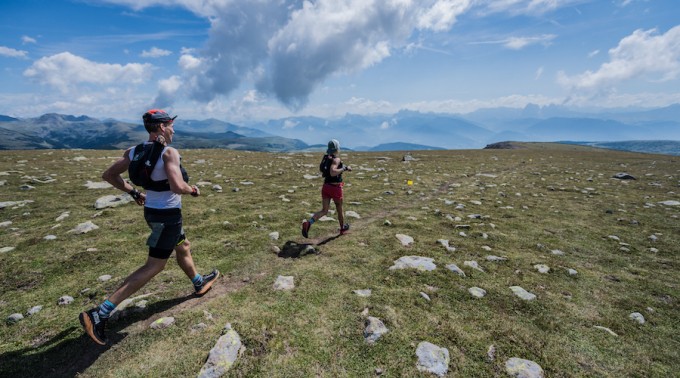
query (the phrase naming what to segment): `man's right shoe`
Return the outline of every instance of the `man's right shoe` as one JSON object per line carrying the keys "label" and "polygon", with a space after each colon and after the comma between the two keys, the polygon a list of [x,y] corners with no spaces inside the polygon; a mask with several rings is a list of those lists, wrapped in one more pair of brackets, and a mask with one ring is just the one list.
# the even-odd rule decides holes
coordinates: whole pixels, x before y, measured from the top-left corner
{"label": "man's right shoe", "polygon": [[340,230],[340,234],[343,235],[350,229],[350,225],[347,223],[346,222]]}
{"label": "man's right shoe", "polygon": [[105,328],[108,318],[101,318],[98,313],[99,309],[95,308],[88,311],[83,312],[79,315],[79,319],[81,324],[88,335],[97,343],[101,345],[106,345],[108,340],[105,335]]}
{"label": "man's right shoe", "polygon": [[302,224],[302,233],[303,237],[308,238],[308,233],[311,226],[311,225],[308,220],[304,220]]}
{"label": "man's right shoe", "polygon": [[195,295],[200,297],[209,291],[212,286],[216,281],[220,274],[218,270],[214,269],[211,273],[201,276],[203,277],[203,281],[202,285],[198,286],[194,286],[195,288]]}

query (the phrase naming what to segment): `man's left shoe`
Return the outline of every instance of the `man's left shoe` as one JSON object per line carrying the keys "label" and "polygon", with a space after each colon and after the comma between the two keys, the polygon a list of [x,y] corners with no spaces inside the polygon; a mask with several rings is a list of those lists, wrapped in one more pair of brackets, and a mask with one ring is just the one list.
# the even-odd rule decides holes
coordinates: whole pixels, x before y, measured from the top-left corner
{"label": "man's left shoe", "polygon": [[196,296],[202,296],[210,290],[212,286],[216,281],[220,274],[218,270],[214,269],[211,273],[202,276],[203,278],[203,283],[199,286],[195,286],[195,292]]}

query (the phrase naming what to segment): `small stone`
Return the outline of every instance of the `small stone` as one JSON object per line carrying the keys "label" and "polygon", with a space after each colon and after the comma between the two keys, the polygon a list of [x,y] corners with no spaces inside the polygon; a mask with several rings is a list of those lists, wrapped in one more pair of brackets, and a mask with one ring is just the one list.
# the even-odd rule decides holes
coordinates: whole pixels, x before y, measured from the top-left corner
{"label": "small stone", "polygon": [[540,273],[545,274],[549,273],[550,269],[547,265],[541,264],[537,264],[533,267]]}
{"label": "small stone", "polygon": [[58,305],[67,305],[71,304],[74,300],[74,298],[70,296],[66,295],[61,297],[58,299]]}
{"label": "small stone", "polygon": [[414,239],[410,236],[402,234],[395,234],[396,238],[401,242],[402,246],[406,246],[405,247],[412,245],[414,241]]}
{"label": "small stone", "polygon": [[447,267],[446,268],[462,277],[466,277],[466,274],[455,264],[449,264],[445,266]]}
{"label": "small stone", "polygon": [[594,328],[605,331],[611,335],[614,336],[618,336],[617,334],[610,329],[606,327],[596,325]]}
{"label": "small stone", "polygon": [[150,328],[155,329],[164,329],[169,327],[173,325],[175,321],[175,317],[162,317],[151,323]]}
{"label": "small stone", "polygon": [[481,272],[485,272],[479,265],[477,262],[478,261],[464,261],[464,265],[467,266],[468,266]]}
{"label": "small stone", "polygon": [[103,276],[99,276],[98,279],[99,282],[105,282],[111,279],[113,277],[110,275],[101,275]]}
{"label": "small stone", "polygon": [[578,274],[579,273],[575,270],[571,268],[568,268],[567,271],[570,276],[574,276]]}
{"label": "small stone", "polygon": [[370,297],[372,293],[372,290],[370,289],[361,289],[359,290],[354,290],[353,292],[357,295],[361,297]]}
{"label": "small stone", "polygon": [[16,248],[14,247],[3,247],[1,248],[0,249],[0,253],[5,253],[13,251]]}
{"label": "small stone", "polygon": [[506,361],[505,367],[507,374],[513,377],[520,378],[541,378],[545,377],[543,369],[539,365],[532,361],[513,357]]}
{"label": "small stone", "polygon": [[525,300],[530,301],[536,299],[536,295],[527,291],[521,287],[519,286],[511,286],[510,288],[516,296],[517,296]]}
{"label": "small stone", "polygon": [[7,324],[14,324],[24,319],[24,317],[22,314],[18,313],[13,313],[15,314],[11,314],[6,320]]}
{"label": "small stone", "polygon": [[279,232],[272,232],[269,234],[269,238],[272,240],[278,240],[279,238]]}
{"label": "small stone", "polygon": [[428,294],[424,293],[425,292],[420,292],[420,295],[425,299],[428,301],[432,301],[431,300]]}
{"label": "small stone", "polygon": [[468,292],[473,296],[477,298],[483,298],[486,294],[487,293],[485,290],[478,287],[472,287],[468,289]]}
{"label": "small stone", "polygon": [[369,344],[373,344],[381,337],[386,333],[390,331],[388,329],[381,320],[375,317],[369,316],[366,321],[366,327],[364,331],[364,337],[365,341]]}
{"label": "small stone", "polygon": [[291,290],[295,287],[294,282],[294,277],[292,276],[283,276],[279,275],[276,280],[273,286],[274,290]]}
{"label": "small stone", "polygon": [[30,309],[27,311],[27,315],[30,316],[34,315],[41,311],[43,307],[44,306],[37,305],[39,306],[34,306]]}
{"label": "small stone", "polygon": [[643,315],[641,313],[637,312],[634,312],[629,315],[629,317],[630,319],[635,321],[641,325],[645,324],[645,319]]}
{"label": "small stone", "polygon": [[48,235],[44,237],[44,240],[55,240],[58,238],[54,235]]}
{"label": "small stone", "polygon": [[420,342],[416,350],[416,354],[418,357],[417,369],[420,371],[424,371],[429,372],[441,377],[445,376],[447,373],[450,360],[448,349],[440,347],[428,342]]}

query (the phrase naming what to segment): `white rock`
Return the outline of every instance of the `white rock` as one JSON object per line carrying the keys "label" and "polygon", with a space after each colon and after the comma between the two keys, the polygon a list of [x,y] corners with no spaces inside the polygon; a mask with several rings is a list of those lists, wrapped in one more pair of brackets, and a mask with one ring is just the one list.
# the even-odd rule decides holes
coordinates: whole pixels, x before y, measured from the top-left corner
{"label": "white rock", "polygon": [[660,204],[666,206],[680,206],[680,201],[672,200],[666,200],[668,201],[657,202]]}
{"label": "white rock", "polygon": [[108,281],[113,277],[110,275],[101,275],[103,276],[99,276],[98,279],[99,282],[104,282]]}
{"label": "white rock", "polygon": [[292,276],[283,276],[279,275],[276,280],[273,286],[274,290],[290,290],[294,289],[295,285],[294,284],[294,277]]}
{"label": "white rock", "polygon": [[58,238],[54,235],[48,235],[44,237],[44,240],[55,240]]}
{"label": "white rock", "polygon": [[465,273],[455,264],[449,264],[445,266],[447,267],[446,268],[462,277],[466,277]]}
{"label": "white rock", "polygon": [[7,323],[9,324],[13,324],[18,322],[24,319],[24,317],[23,315],[18,313],[13,313],[15,314],[11,314],[7,319]]}
{"label": "white rock", "polygon": [[540,273],[545,274],[549,273],[550,269],[547,265],[543,264],[537,264],[533,267]]}
{"label": "white rock", "polygon": [[645,319],[643,315],[641,313],[637,312],[634,312],[629,315],[629,317],[630,319],[635,321],[640,324],[645,324]]}
{"label": "white rock", "polygon": [[357,219],[361,219],[361,216],[357,213],[354,211],[346,211],[345,214],[346,217],[349,217]]}
{"label": "white rock", "polygon": [[527,291],[521,287],[519,286],[511,286],[510,288],[515,295],[525,300],[530,301],[536,299],[536,295]]}
{"label": "white rock", "polygon": [[541,378],[545,377],[543,369],[539,365],[532,361],[513,357],[507,360],[505,366],[507,374],[513,377],[520,378]]}
{"label": "white rock", "polygon": [[469,293],[473,296],[477,298],[483,298],[486,294],[487,293],[485,290],[478,287],[470,287],[468,290]]}
{"label": "white rock", "polygon": [[493,255],[489,255],[485,257],[487,261],[498,262],[507,261],[507,258]]}
{"label": "white rock", "polygon": [[431,300],[428,294],[423,292],[420,292],[420,295],[425,299],[428,301],[432,301]]}
{"label": "white rock", "polygon": [[69,233],[74,233],[81,234],[89,232],[94,230],[99,229],[99,227],[90,221],[88,221],[77,225],[74,229],[70,230]]}
{"label": "white rock", "polygon": [[574,276],[578,274],[579,273],[575,270],[571,268],[568,268],[567,270],[569,275],[572,276]]}
{"label": "white rock", "polygon": [[100,209],[117,207],[134,201],[131,196],[125,193],[120,195],[108,195],[101,197],[97,199],[94,205],[95,209],[102,210]]}
{"label": "white rock", "polygon": [[353,292],[359,296],[362,297],[370,297],[372,293],[372,290],[370,289],[360,289],[358,290],[354,290]]}
{"label": "white rock", "polygon": [[5,253],[13,251],[15,248],[16,247],[11,247],[7,246],[9,247],[4,247],[0,248],[0,253]]}
{"label": "white rock", "polygon": [[269,234],[269,238],[272,240],[278,240],[279,238],[279,232],[272,232],[270,233]]}
{"label": "white rock", "polygon": [[375,317],[369,316],[366,321],[366,327],[364,331],[364,339],[368,344],[372,344],[376,342],[383,335],[390,331],[384,324],[381,320]]}
{"label": "white rock", "polygon": [[389,268],[389,270],[402,269],[413,268],[422,271],[431,271],[436,269],[436,265],[434,263],[434,259],[432,258],[417,256],[404,256],[395,261],[395,265]]}
{"label": "white rock", "polygon": [[210,351],[206,362],[198,374],[198,378],[214,378],[224,376],[236,361],[242,350],[242,343],[240,337],[236,331],[232,329],[231,324],[227,324],[224,329],[223,334],[218,340],[215,345]]}
{"label": "white rock", "polygon": [[0,222],[0,227],[7,227],[11,225],[12,225],[13,222],[11,221],[2,221],[4,222]]}
{"label": "white rock", "polygon": [[66,295],[61,297],[58,299],[58,305],[67,305],[71,304],[74,300],[74,298],[70,296]]}
{"label": "white rock", "polygon": [[451,246],[450,247],[449,240],[443,239],[438,239],[437,242],[438,243],[445,247],[448,252],[455,252],[456,250],[456,248]]}
{"label": "white rock", "polygon": [[38,313],[42,310],[43,306],[38,305],[33,307],[27,311],[27,315],[30,316],[34,315]]}
{"label": "white rock", "polygon": [[162,317],[151,323],[150,328],[155,329],[163,329],[167,328],[171,326],[175,323],[175,318],[173,317]]}
{"label": "white rock", "polygon": [[478,265],[477,261],[472,260],[474,261],[464,261],[464,265],[480,271],[482,272],[486,272]]}
{"label": "white rock", "polygon": [[55,220],[56,222],[60,222],[69,217],[70,216],[70,212],[68,211],[64,211],[66,212],[62,212]]}
{"label": "white rock", "polygon": [[403,234],[396,234],[395,237],[401,242],[402,246],[410,246],[414,241],[414,239],[410,236]]}
{"label": "white rock", "polygon": [[449,353],[448,349],[440,347],[428,342],[420,342],[416,350],[416,354],[418,358],[417,369],[420,371],[424,371],[429,372],[441,377],[445,376],[447,374],[450,361]]}
{"label": "white rock", "polygon": [[107,189],[112,188],[112,185],[107,182],[93,182],[88,180],[84,186],[85,186],[89,189]]}

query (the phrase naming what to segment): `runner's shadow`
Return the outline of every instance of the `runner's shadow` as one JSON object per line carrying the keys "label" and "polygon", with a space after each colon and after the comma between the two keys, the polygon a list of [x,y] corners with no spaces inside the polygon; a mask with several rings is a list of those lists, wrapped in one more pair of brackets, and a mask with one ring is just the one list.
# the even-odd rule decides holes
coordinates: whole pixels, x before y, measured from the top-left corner
{"label": "runner's shadow", "polygon": [[[30,347],[6,353],[0,354],[0,376],[7,376],[26,377],[30,376],[41,377],[74,377],[82,373],[88,368],[95,363],[99,356],[126,338],[128,334],[119,332],[134,323],[146,320],[155,314],[163,312],[188,300],[196,297],[192,294],[184,297],[171,299],[149,304],[146,310],[113,320],[108,324],[107,335],[109,342],[105,347],[95,343],[80,327],[71,326],[56,335],[46,342],[37,347]],[[80,333],[79,337],[74,336],[73,333]],[[79,323],[76,317],[75,322]]]}

